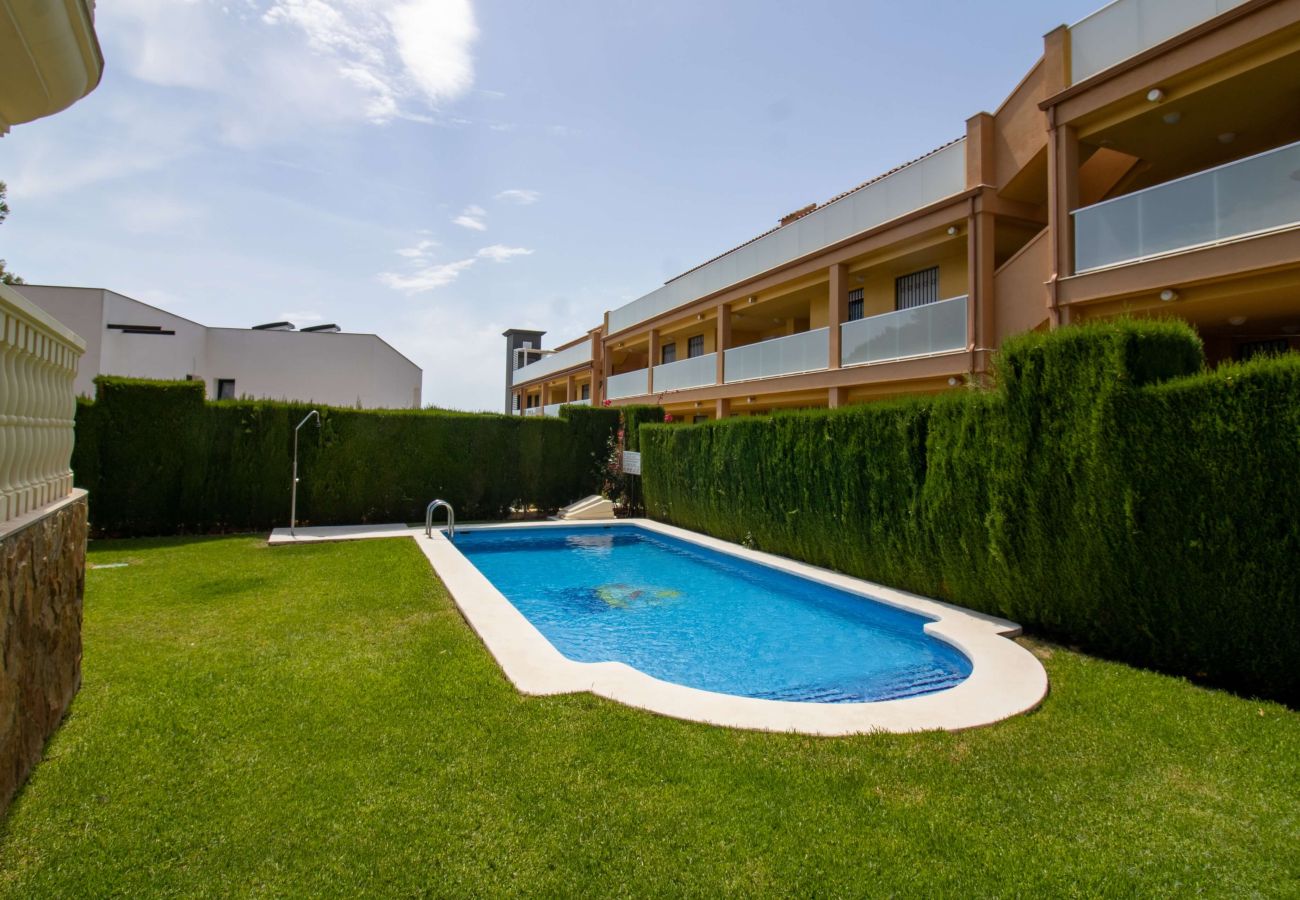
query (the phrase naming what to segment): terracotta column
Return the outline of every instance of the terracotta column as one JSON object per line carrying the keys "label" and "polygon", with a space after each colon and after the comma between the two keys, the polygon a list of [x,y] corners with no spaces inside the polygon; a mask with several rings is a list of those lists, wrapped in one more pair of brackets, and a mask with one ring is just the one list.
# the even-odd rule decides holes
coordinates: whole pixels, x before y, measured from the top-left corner
{"label": "terracotta column", "polygon": [[717,317],[716,346],[716,384],[725,384],[725,350],[731,346],[731,311],[729,305],[723,304],[718,308]]}
{"label": "terracotta column", "polygon": [[1052,243],[1053,266],[1052,281],[1052,317],[1054,325],[1065,324],[1057,301],[1056,282],[1074,273],[1074,241],[1071,212],[1078,207],[1078,186],[1079,150],[1077,134],[1070,126],[1053,126],[1049,133],[1048,148],[1048,170],[1049,184],[1048,209]]}
{"label": "terracotta column", "polygon": [[565,402],[572,403],[576,399],[576,379],[575,375],[571,374],[566,378]]}
{"label": "terracotta column", "polygon": [[828,389],[828,407],[833,409],[838,408],[846,404],[847,398],[847,388],[843,387],[832,387]]}
{"label": "terracotta column", "polygon": [[718,398],[715,404],[715,417],[718,419],[723,419],[728,417],[730,413],[730,400],[725,398]]}
{"label": "terracotta column", "polygon": [[659,360],[660,346],[660,335],[658,329],[651,329],[649,333],[648,344],[647,387],[647,393],[653,393],[654,388],[653,381],[653,371]]}
{"label": "terracotta column", "polygon": [[848,266],[844,264],[836,264],[829,268],[828,315],[828,368],[837,369],[841,367],[841,325],[848,320]]}

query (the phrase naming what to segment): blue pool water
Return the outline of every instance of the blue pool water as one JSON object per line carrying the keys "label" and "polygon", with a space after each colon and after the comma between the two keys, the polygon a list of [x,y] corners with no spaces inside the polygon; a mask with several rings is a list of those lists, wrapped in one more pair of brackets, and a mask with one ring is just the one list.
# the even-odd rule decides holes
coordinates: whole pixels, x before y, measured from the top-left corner
{"label": "blue pool water", "polygon": [[603,527],[497,529],[459,532],[454,544],[565,657],[580,662],[620,661],[656,678],[705,690],[749,697],[823,703],[865,702],[913,696],[951,688],[971,674],[971,662],[955,648],[922,632],[925,617],[629,524]]}

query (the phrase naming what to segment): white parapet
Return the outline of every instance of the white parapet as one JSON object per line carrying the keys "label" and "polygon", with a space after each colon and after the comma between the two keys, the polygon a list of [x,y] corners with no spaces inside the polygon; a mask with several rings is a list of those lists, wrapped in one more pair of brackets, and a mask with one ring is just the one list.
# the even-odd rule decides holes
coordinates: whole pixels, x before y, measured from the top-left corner
{"label": "white parapet", "polygon": [[43,311],[6,286],[0,284],[0,522],[4,522],[63,499],[71,493],[73,479],[70,463],[74,440],[75,395],[73,385],[79,360],[86,346],[83,340]]}

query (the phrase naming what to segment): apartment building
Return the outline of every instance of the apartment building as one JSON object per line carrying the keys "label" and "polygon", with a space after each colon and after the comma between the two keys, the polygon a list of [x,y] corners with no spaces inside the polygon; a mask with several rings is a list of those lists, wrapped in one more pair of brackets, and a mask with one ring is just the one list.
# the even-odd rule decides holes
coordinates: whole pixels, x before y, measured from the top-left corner
{"label": "apartment building", "polygon": [[984,378],[999,343],[1014,334],[1103,316],[1181,316],[1199,329],[1212,361],[1300,349],[1300,0],[1118,0],[1072,26],[1062,26],[1045,35],[1043,56],[996,110],[973,115],[955,141],[820,204],[793,211],[769,231],[678,276],[645,296],[607,312],[600,327],[508,372],[508,411],[550,415],[566,402],[657,403],[686,421],[801,407],[832,407],[896,395],[943,391]]}
{"label": "apartment building", "polygon": [[107,289],[23,284],[13,288],[84,340],[86,346],[73,388],[79,396],[94,396],[96,375],[203,381],[209,399],[251,398],[308,402],[359,408],[420,408],[422,370],[377,335],[343,332],[334,324],[296,330],[289,322],[273,322],[250,328],[209,327]]}

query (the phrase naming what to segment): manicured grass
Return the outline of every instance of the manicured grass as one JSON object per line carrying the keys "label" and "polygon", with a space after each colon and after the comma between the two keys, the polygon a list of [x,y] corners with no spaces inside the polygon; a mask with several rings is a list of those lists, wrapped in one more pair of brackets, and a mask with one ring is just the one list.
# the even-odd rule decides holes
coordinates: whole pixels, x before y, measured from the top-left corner
{"label": "manicured grass", "polygon": [[409,540],[267,549],[258,539],[237,538],[96,543],[91,563],[131,562],[88,572],[83,687],[70,716],[0,829],[0,894],[6,896],[551,894],[1048,895],[1300,896],[1300,713],[1035,643],[1049,671],[1053,692],[1039,712],[965,733],[823,739],[731,731],[665,719],[585,695],[526,699],[508,684]]}

